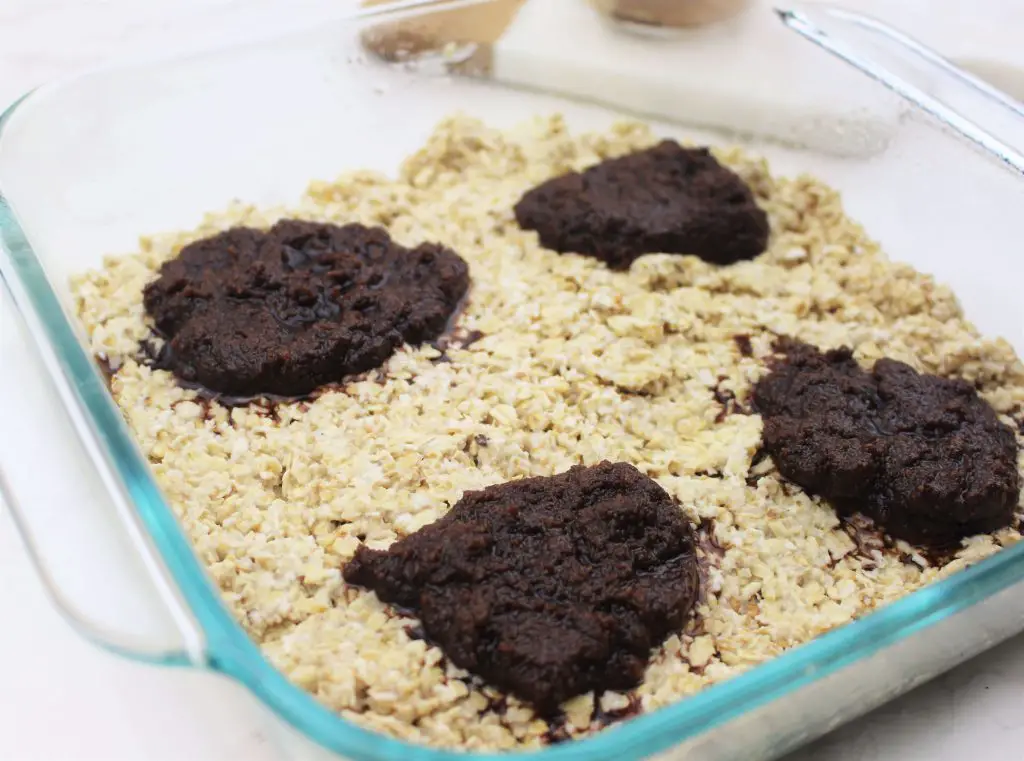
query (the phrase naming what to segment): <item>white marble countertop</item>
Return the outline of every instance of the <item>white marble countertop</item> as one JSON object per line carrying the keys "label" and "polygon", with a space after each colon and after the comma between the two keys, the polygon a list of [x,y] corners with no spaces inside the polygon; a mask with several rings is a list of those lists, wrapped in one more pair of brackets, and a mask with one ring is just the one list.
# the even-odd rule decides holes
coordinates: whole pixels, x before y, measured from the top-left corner
{"label": "white marble countertop", "polygon": [[[7,761],[138,761],[273,761],[280,757],[261,731],[260,720],[241,689],[219,677],[136,665],[100,651],[75,635],[48,601],[29,564],[9,517],[0,510],[0,578],[4,578],[5,624],[0,630],[0,759]],[[0,5],[0,106],[36,84],[100,63],[154,47],[183,48],[278,25],[282,19],[324,12],[347,0],[267,0],[1,0]],[[1024,732],[1019,709],[1024,688],[1024,637],[1017,638],[796,754],[789,761],[881,761],[926,758],[930,761],[959,761],[966,756],[1001,761],[1020,758]],[[960,60],[975,60],[1024,67],[1024,50],[1009,32],[1024,28],[1024,6],[1012,0],[946,0],[940,18],[926,12],[936,4],[921,0],[905,0],[899,4],[877,0],[845,0],[846,7],[865,8],[900,25]]]}

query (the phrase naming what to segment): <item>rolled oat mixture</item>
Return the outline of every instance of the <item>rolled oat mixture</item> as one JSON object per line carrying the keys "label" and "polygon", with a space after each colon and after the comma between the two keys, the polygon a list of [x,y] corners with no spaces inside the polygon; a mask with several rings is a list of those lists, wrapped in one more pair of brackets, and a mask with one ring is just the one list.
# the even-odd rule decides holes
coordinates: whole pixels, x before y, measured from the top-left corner
{"label": "rolled oat mixture", "polygon": [[[713,153],[745,181],[771,224],[767,252],[724,267],[690,256],[647,254],[619,272],[590,257],[554,253],[517,225],[512,209],[527,190],[558,175],[657,144],[643,124],[624,123],[603,134],[571,135],[560,117],[545,118],[504,133],[462,116],[443,122],[420,151],[405,161],[396,179],[360,171],[313,185],[296,207],[259,209],[238,204],[207,218],[197,230],[143,239],[138,254],[113,258],[73,282],[76,304],[96,354],[115,368],[111,390],[152,465],[158,481],[234,614],[273,664],[330,708],[361,725],[413,742],[467,749],[508,749],[586,735],[619,718],[673,703],[995,552],[1021,538],[1015,527],[965,539],[957,551],[939,559],[877,533],[858,519],[841,521],[833,507],[783,479],[761,448],[762,420],[749,406],[753,385],[766,374],[776,340],[783,335],[826,350],[848,345],[863,368],[886,356],[926,373],[967,380],[1015,431],[1024,396],[1024,368],[1006,341],[982,339],[963,317],[952,293],[906,265],[891,263],[858,225],[845,216],[837,193],[812,177],[773,178],[764,162],[735,149]],[[639,688],[570,698],[556,718],[541,718],[530,705],[498,691],[455,666],[423,638],[418,622],[343,581],[342,569],[361,545],[380,550],[438,520],[469,491],[531,476],[551,476],[604,461],[629,463],[662,486],[697,531],[703,590],[689,624],[654,651]],[[457,252],[470,265],[470,291],[450,342],[400,347],[383,367],[303,401],[226,406],[183,387],[138,350],[152,335],[142,290],[185,243],[240,225],[268,228],[284,217],[384,227],[402,247],[434,242]]]}

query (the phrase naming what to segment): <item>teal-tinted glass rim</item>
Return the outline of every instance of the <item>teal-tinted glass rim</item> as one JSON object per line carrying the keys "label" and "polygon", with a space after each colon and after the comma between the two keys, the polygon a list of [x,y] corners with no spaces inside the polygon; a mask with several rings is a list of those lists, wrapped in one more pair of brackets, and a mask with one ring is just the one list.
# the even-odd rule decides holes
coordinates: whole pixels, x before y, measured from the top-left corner
{"label": "teal-tinted glass rim", "polygon": [[[1024,579],[1024,542],[1007,549],[975,565],[739,675],[670,706],[640,716],[596,736],[538,750],[506,754],[482,754],[444,751],[406,743],[360,728],[330,711],[289,681],[268,662],[230,614],[201,565],[157,485],[88,351],[84,348],[0,187],[0,276],[6,283],[16,280],[25,299],[14,304],[21,312],[31,311],[39,328],[32,338],[53,348],[62,376],[53,380],[66,387],[85,412],[97,438],[107,449],[116,471],[171,575],[207,639],[204,665],[235,678],[287,723],[317,743],[354,761],[498,761],[502,759],[543,757],[551,761],[621,761],[644,758],[677,745],[866,658],[981,601]],[[0,138],[12,118],[31,102],[31,92],[0,114]]]}

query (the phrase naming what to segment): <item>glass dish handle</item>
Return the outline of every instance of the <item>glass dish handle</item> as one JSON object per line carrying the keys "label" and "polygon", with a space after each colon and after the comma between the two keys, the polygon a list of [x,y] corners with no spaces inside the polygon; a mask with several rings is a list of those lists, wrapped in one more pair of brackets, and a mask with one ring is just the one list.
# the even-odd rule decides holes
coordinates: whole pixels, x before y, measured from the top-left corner
{"label": "glass dish handle", "polygon": [[1024,104],[982,79],[965,70],[916,39],[874,18],[834,6],[813,2],[776,3],[775,12],[786,27],[845,62],[928,114],[944,127],[1017,174],[1024,174]]}
{"label": "glass dish handle", "polygon": [[[82,636],[107,649],[146,662],[196,666],[205,662],[204,639],[144,532],[140,530],[126,495],[109,472],[96,436],[81,413],[82,400],[98,394],[109,397],[96,368],[87,368],[93,377],[69,374],[40,335],[42,322],[22,294],[18,278],[2,278],[5,287],[0,290],[0,507],[5,502],[44,587],[62,614]],[[25,239],[0,196],[0,264],[15,265]]]}

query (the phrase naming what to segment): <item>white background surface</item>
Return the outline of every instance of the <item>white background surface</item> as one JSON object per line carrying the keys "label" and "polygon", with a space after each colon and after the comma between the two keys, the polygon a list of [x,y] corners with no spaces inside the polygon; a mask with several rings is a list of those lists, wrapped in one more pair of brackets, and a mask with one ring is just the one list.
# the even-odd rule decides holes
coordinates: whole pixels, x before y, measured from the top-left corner
{"label": "white background surface", "polygon": [[[50,605],[34,575],[7,514],[0,509],[0,575],[4,605],[0,626],[0,761],[271,761],[279,757],[260,731],[259,718],[240,689],[217,677],[141,666],[105,654],[77,637]],[[279,25],[281,19],[325,12],[348,1],[305,0],[288,4],[261,0],[0,0],[0,106],[41,82],[141,50],[185,47]],[[1012,641],[797,754],[788,761],[1007,760],[1024,757],[1024,637]],[[1024,65],[1024,50],[1010,32],[1024,29],[1024,6],[1013,0],[904,0],[900,4],[879,0],[846,0],[845,6],[869,8],[958,58]]]}

